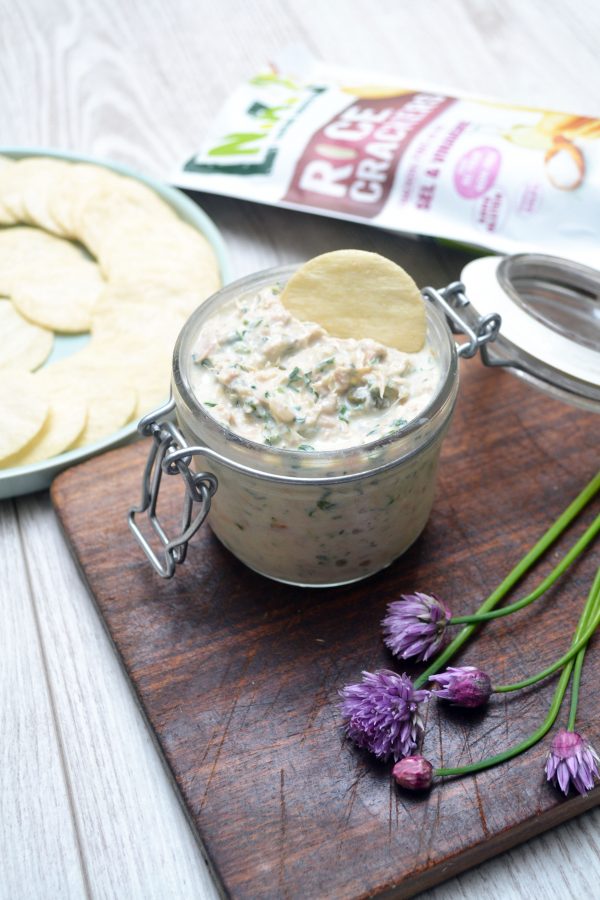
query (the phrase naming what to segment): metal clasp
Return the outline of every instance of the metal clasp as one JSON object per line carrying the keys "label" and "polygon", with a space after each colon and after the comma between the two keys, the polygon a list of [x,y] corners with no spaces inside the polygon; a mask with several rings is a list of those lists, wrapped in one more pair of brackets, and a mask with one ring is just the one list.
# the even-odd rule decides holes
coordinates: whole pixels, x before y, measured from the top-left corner
{"label": "metal clasp", "polygon": [[[144,417],[137,426],[140,433],[153,439],[143,476],[141,504],[129,510],[128,521],[132,532],[156,571],[164,578],[172,578],[176,565],[184,562],[188,543],[205,519],[210,509],[212,497],[217,489],[218,483],[214,475],[207,472],[194,472],[189,465],[193,456],[202,454],[205,448],[198,446],[189,446],[174,422],[168,419],[176,407],[172,398],[166,405]],[[181,475],[185,483],[185,496],[180,531],[176,537],[169,539],[157,516],[157,503],[163,474],[172,475]],[[147,512],[147,518],[162,546],[162,559],[155,551],[141,530],[135,517]],[[194,503],[199,504],[199,509],[193,517]]]}
{"label": "metal clasp", "polygon": [[[483,316],[477,316],[471,325],[459,314],[459,310],[464,311],[470,306],[470,302],[465,293],[465,286],[460,282],[455,282],[440,290],[429,287],[423,289],[423,295],[438,306],[448,319],[453,333],[464,334],[469,340],[457,346],[458,357],[471,358],[481,349],[483,357],[485,350],[485,345],[496,340],[498,336],[501,324],[501,316],[497,313],[493,313]],[[474,319],[472,313],[469,318]]]}

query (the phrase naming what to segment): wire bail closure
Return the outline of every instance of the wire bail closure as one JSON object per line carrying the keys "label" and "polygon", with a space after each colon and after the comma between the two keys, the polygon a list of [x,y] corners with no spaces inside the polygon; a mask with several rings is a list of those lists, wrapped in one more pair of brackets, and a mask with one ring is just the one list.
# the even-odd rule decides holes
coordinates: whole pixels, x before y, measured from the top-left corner
{"label": "wire bail closure", "polygon": [[466,295],[464,286],[462,282],[454,282],[446,287],[439,290],[429,287],[424,288],[422,292],[423,296],[438,306],[445,315],[454,334],[464,334],[469,340],[457,346],[458,356],[464,358],[473,358],[479,350],[486,366],[492,364],[487,355],[487,344],[495,341],[499,334],[501,323],[501,316],[497,313],[491,313],[484,316],[478,316],[472,326],[459,314],[459,310],[464,310],[470,306],[470,301]]}
{"label": "wire bail closure", "polygon": [[[212,498],[218,487],[217,478],[211,473],[193,471],[190,465],[193,456],[202,454],[206,448],[199,446],[188,446],[178,427],[168,418],[176,408],[172,396],[168,403],[141,419],[137,429],[142,435],[153,438],[143,476],[141,503],[129,510],[128,523],[134,535],[156,572],[162,577],[167,579],[173,576],[177,565],[184,562],[189,541],[203,523],[210,510]],[[180,533],[172,539],[168,537],[159,520],[157,513],[157,503],[163,474],[172,475],[181,475],[185,484],[185,494]],[[154,550],[149,541],[142,532],[136,518],[146,512],[147,518],[162,547],[162,557]],[[193,516],[194,504],[199,504],[199,510]]]}
{"label": "wire bail closure", "polygon": [[[128,523],[137,541],[155,570],[161,577],[168,579],[174,575],[176,566],[184,562],[189,541],[200,527],[209,513],[212,499],[218,487],[217,476],[208,472],[195,472],[191,467],[192,458],[198,455],[228,463],[209,447],[189,446],[172,418],[176,406],[172,395],[167,404],[143,417],[138,424],[140,435],[153,438],[143,476],[141,503],[129,510]],[[439,307],[446,317],[453,333],[464,334],[468,340],[457,346],[458,357],[471,358],[480,351],[485,364],[500,364],[488,361],[486,346],[497,338],[502,318],[496,313],[474,317],[471,310],[472,325],[458,312],[470,306],[463,283],[456,282],[440,290],[427,286],[422,292],[424,297]],[[185,496],[179,535],[169,538],[160,522],[157,512],[158,498],[163,474],[182,476],[185,486]],[[138,524],[138,517],[144,514],[158,539],[162,552],[156,552]],[[259,475],[243,466],[237,465],[238,470]],[[200,506],[194,515],[194,504]],[[287,480],[283,475],[276,480]]]}

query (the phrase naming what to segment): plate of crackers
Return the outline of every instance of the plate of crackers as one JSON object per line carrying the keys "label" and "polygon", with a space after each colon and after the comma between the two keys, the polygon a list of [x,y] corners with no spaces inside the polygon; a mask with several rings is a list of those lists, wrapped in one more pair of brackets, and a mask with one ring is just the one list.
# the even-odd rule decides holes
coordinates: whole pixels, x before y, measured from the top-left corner
{"label": "plate of crackers", "polygon": [[0,499],[47,488],[55,475],[67,466],[124,442],[134,436],[138,419],[168,399],[173,349],[180,330],[193,311],[230,278],[223,240],[209,217],[183,193],[119,165],[73,154],[13,148],[0,149]]}

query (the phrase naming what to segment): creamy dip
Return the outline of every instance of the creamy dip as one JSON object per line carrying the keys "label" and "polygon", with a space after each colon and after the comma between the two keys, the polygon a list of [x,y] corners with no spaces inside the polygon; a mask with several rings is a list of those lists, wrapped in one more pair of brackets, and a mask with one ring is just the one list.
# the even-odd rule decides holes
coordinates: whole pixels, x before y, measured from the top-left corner
{"label": "creamy dip", "polygon": [[[222,457],[195,455],[195,467],[214,474],[218,481],[208,520],[215,535],[242,562],[266,576],[297,585],[322,586],[353,582],[380,570],[406,551],[424,528],[433,500],[439,450],[450,420],[458,385],[453,343],[442,316],[428,305],[428,340],[421,352],[409,355],[368,340],[336,339],[315,324],[298,321],[281,305],[273,272],[264,272],[228,286],[190,321],[190,332],[180,344],[180,367],[186,378],[173,383],[179,425],[188,443],[207,447]],[[188,383],[194,399],[211,417],[195,417],[194,404],[182,397],[181,386]],[[232,432],[253,442],[242,448],[230,439]],[[411,429],[402,426],[412,421],[419,426]],[[227,430],[212,427],[215,420]]]}
{"label": "creamy dip", "polygon": [[195,395],[213,418],[233,432],[253,441],[282,449],[320,451],[359,446],[396,433],[423,411],[437,390],[441,366],[428,344],[418,353],[404,353],[368,339],[359,340],[334,338],[318,325],[298,320],[282,306],[277,287],[267,287],[250,299],[245,298],[225,308],[211,318],[200,331],[193,353],[192,384]]}

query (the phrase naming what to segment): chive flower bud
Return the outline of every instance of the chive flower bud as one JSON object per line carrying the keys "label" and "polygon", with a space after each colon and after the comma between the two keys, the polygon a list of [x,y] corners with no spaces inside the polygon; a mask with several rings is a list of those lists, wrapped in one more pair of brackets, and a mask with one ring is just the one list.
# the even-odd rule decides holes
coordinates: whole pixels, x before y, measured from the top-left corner
{"label": "chive flower bud", "polygon": [[340,707],[344,720],[345,734],[361,748],[368,750],[380,759],[388,759],[391,755],[396,761],[413,753],[425,727],[419,714],[419,705],[429,699],[429,690],[416,690],[410,678],[404,674],[397,674],[388,670],[379,670],[372,673],[365,671],[361,682],[345,686],[340,693],[342,700]]}
{"label": "chive flower bud", "polygon": [[440,687],[431,691],[436,697],[448,700],[455,705],[470,708],[475,708],[486,704],[492,692],[492,686],[489,676],[484,672],[473,666],[464,666],[462,667],[449,667],[445,672],[430,677],[429,681],[436,682]]}
{"label": "chive flower bud", "polygon": [[396,763],[392,770],[392,774],[397,784],[403,788],[416,791],[423,790],[428,790],[431,786],[433,779],[433,766],[427,759],[419,755],[412,755]]}
{"label": "chive flower bud", "polygon": [[425,661],[437,653],[443,643],[447,626],[452,614],[442,601],[433,594],[417,592],[411,594],[401,595],[401,599],[388,604],[387,613],[382,623],[385,644],[395,656],[405,659],[413,658],[418,661]]}
{"label": "chive flower bud", "polygon": [[547,758],[545,768],[547,780],[558,786],[563,793],[567,795],[571,786],[575,788],[580,794],[586,794],[594,785],[594,779],[600,777],[598,766],[600,758],[590,744],[581,734],[561,728],[553,739]]}

